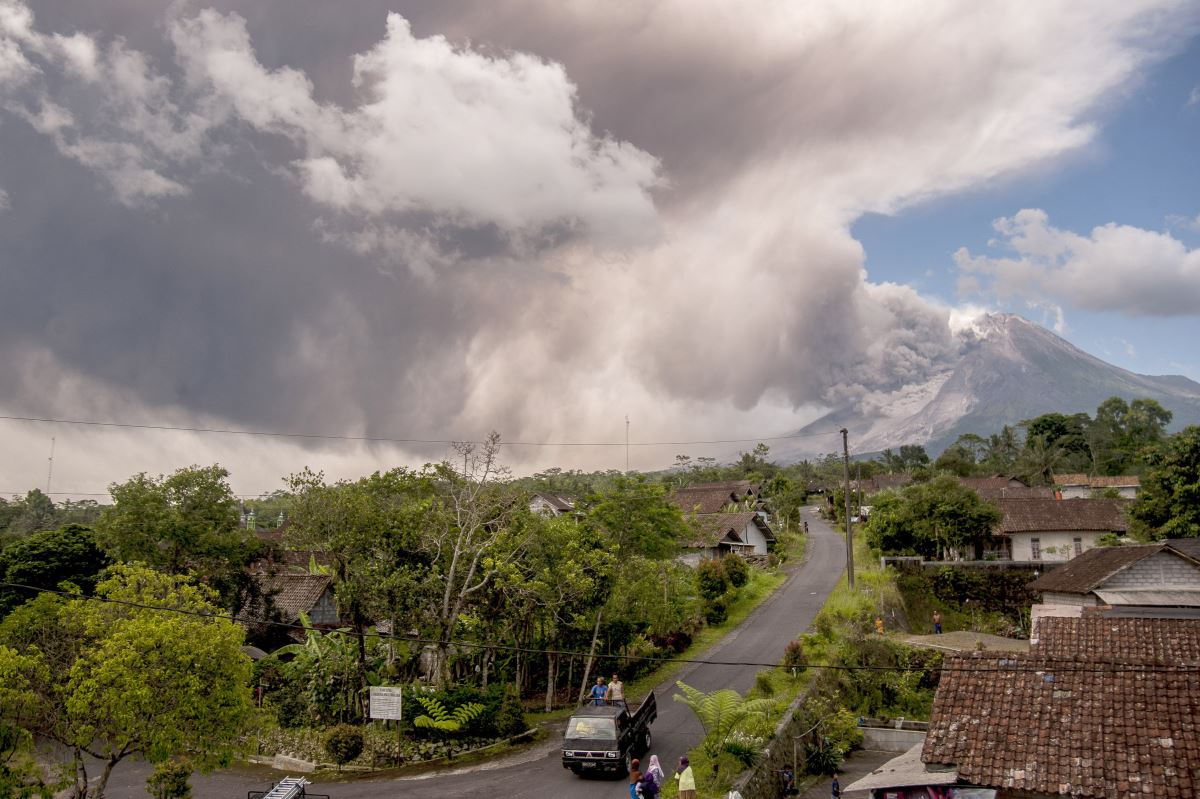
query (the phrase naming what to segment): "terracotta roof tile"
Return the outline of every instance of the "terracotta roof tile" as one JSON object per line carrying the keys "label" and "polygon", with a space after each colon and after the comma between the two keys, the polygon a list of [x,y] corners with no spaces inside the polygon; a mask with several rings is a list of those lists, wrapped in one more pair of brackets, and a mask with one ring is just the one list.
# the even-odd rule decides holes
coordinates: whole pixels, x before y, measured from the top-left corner
{"label": "terracotta roof tile", "polygon": [[667,496],[668,501],[678,506],[685,513],[711,514],[721,512],[728,507],[735,505],[738,501],[732,491],[727,488],[703,486],[694,486],[676,490]]}
{"label": "terracotta roof tile", "polygon": [[1107,499],[1081,499],[1059,500],[1051,499],[1003,498],[994,500],[1003,517],[993,532],[1000,535],[1018,532],[1073,531],[1124,533],[1129,528],[1124,510],[1130,501]]}
{"label": "terracotta roof tile", "polygon": [[745,512],[702,514],[692,515],[687,520],[693,535],[681,544],[687,548],[714,548],[732,532],[732,539],[745,544],[742,534],[748,524],[752,523],[757,514],[754,510]]}
{"label": "terracotta roof tile", "polygon": [[1200,665],[1200,619],[1106,617],[1095,615],[1071,618],[1059,617],[1042,617],[1038,623],[1038,640],[1033,650],[1046,657],[1067,659],[1090,653],[1101,653],[1105,659],[1139,662]]}
{"label": "terracotta roof tile", "polygon": [[949,656],[945,661],[921,760],[955,767],[961,780],[977,785],[1056,795],[1120,799],[1137,796],[1192,797],[1200,775],[1200,685],[1193,668],[1158,666],[1133,659],[1115,663],[1089,658],[1055,658],[1036,653],[1014,654],[971,653]]}

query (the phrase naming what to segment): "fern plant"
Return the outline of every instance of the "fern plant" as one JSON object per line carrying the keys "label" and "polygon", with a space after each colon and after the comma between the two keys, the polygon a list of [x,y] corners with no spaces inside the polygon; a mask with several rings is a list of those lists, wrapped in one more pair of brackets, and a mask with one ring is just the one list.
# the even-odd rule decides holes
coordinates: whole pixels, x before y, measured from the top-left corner
{"label": "fern plant", "polygon": [[426,711],[425,715],[417,716],[413,722],[414,726],[419,728],[432,729],[451,734],[459,732],[462,728],[481,715],[486,708],[483,704],[476,702],[467,702],[449,711],[439,699],[431,697],[418,696],[414,698]]}
{"label": "fern plant", "polygon": [[[735,732],[748,722],[768,715],[775,707],[775,701],[767,699],[748,700],[732,689],[722,689],[707,694],[678,680],[677,685],[682,693],[673,695],[674,700],[687,705],[695,714],[705,731],[702,747],[712,765],[714,778],[718,769],[718,757],[722,751],[727,751]],[[732,747],[737,750],[747,748],[743,745]],[[740,759],[743,753],[731,752]]]}

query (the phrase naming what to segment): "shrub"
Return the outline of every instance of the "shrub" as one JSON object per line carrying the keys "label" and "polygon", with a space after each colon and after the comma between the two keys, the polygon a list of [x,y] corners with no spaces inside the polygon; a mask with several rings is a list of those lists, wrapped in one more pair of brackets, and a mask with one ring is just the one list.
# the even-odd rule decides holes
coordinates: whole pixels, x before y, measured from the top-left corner
{"label": "shrub", "polygon": [[702,598],[711,603],[722,596],[728,591],[730,586],[728,576],[723,561],[718,559],[709,559],[701,562],[697,568],[696,573],[697,588]]}
{"label": "shrub", "polygon": [[148,793],[155,799],[188,799],[191,795],[191,788],[189,781],[192,770],[186,763],[168,760],[156,764],[146,783]]}
{"label": "shrub", "polygon": [[746,560],[740,556],[735,554],[730,554],[723,557],[722,564],[729,582],[733,587],[739,588],[747,584],[750,578],[750,567]]}
{"label": "shrub", "polygon": [[795,671],[797,673],[804,671],[808,665],[808,660],[802,644],[799,640],[792,640],[785,648],[782,664],[784,668]]}
{"label": "shrub", "polygon": [[770,671],[764,670],[756,673],[755,684],[755,689],[760,696],[766,698],[772,697],[775,693],[775,688],[771,678]]}
{"label": "shrub", "polygon": [[324,748],[326,752],[337,766],[341,767],[353,761],[363,752],[364,740],[362,729],[356,726],[345,724],[340,724],[331,728],[326,735],[324,741]]}
{"label": "shrub", "polygon": [[514,685],[507,685],[504,690],[503,698],[493,720],[496,733],[502,736],[509,737],[520,734],[527,729],[524,712],[519,693]]}
{"label": "shrub", "polygon": [[728,603],[725,596],[719,596],[706,604],[705,609],[705,617],[707,622],[711,625],[716,625],[724,623],[728,618]]}

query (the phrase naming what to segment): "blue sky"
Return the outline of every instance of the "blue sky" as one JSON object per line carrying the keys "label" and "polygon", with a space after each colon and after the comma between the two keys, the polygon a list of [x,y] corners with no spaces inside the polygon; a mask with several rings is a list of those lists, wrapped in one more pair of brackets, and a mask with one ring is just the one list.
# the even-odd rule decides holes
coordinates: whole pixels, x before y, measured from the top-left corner
{"label": "blue sky", "polygon": [[[1058,162],[1023,171],[973,190],[910,207],[894,215],[866,214],[853,227],[853,234],[864,246],[870,280],[904,282],[951,305],[959,304],[953,253],[963,245],[976,254],[999,255],[1004,246],[988,242],[998,238],[991,221],[1029,207],[1046,211],[1053,226],[1085,235],[1097,225],[1114,223],[1169,233],[1192,249],[1200,247],[1200,57],[1200,40],[1193,39],[1184,51],[1147,72],[1143,80],[1110,98],[1094,118],[1099,128],[1097,137],[1083,152],[1071,154]],[[1200,320],[1194,315],[1167,317],[1136,316],[1066,307],[1064,336],[1078,347],[1119,366],[1146,374],[1183,374],[1200,382]],[[993,306],[1054,326],[1054,316],[1017,300]]]}

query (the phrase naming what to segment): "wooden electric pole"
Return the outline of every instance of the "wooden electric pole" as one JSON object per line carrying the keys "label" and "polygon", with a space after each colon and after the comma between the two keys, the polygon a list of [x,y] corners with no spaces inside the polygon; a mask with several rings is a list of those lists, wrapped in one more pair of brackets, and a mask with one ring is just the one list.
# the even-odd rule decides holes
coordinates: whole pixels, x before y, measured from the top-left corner
{"label": "wooden electric pole", "polygon": [[848,583],[849,588],[853,589],[855,585],[853,550],[853,538],[850,508],[851,503],[848,450],[848,430],[843,427],[840,431],[843,439],[843,445],[844,461],[843,465],[844,477],[845,520],[846,538],[846,556]]}

